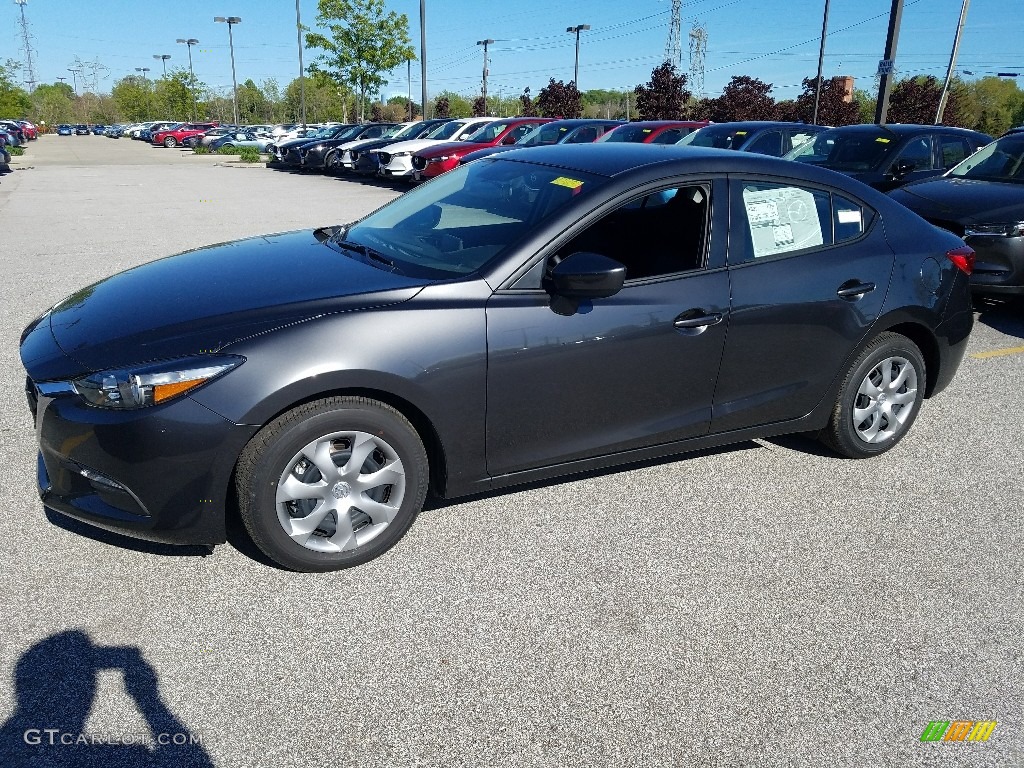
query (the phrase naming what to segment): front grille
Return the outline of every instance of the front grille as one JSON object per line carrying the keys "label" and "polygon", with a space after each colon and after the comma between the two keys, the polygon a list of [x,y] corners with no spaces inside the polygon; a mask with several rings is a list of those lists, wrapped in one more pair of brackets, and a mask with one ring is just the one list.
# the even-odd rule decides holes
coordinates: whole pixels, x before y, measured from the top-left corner
{"label": "front grille", "polygon": [[301,163],[301,156],[298,150],[292,149],[285,154],[283,159],[287,162],[297,164]]}
{"label": "front grille", "polygon": [[414,156],[412,162],[413,167],[417,170],[422,170],[426,168],[427,162],[426,158],[419,156]]}

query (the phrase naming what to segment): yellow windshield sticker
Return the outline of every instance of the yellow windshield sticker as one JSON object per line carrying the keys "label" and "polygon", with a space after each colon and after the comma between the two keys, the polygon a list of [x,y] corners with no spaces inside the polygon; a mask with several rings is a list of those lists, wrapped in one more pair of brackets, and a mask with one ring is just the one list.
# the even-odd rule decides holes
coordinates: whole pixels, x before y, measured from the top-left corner
{"label": "yellow windshield sticker", "polygon": [[650,133],[653,129],[647,128],[649,129],[642,129],[642,132],[646,134],[646,133]]}
{"label": "yellow windshield sticker", "polygon": [[747,133],[747,131],[736,131],[735,134],[739,136],[746,135]]}
{"label": "yellow windshield sticker", "polygon": [[875,141],[881,143],[890,143],[891,140],[889,138],[881,137],[876,137]]}
{"label": "yellow windshield sticker", "polygon": [[575,190],[582,186],[584,182],[566,177],[559,177],[551,181],[552,184],[569,188]]}

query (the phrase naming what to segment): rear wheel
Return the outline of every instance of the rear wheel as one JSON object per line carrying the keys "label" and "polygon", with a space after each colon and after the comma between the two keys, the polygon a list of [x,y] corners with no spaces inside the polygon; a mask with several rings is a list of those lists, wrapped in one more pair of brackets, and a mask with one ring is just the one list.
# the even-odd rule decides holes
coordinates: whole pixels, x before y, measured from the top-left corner
{"label": "rear wheel", "polygon": [[335,397],[309,403],[288,412],[263,428],[247,446],[239,460],[236,479],[241,518],[254,542],[266,555],[286,568],[308,572],[330,571],[361,564],[387,551],[403,536],[422,507],[428,485],[428,463],[423,443],[412,425],[398,411],[378,401],[355,397]]}
{"label": "rear wheel", "polygon": [[919,348],[906,337],[893,333],[882,333],[861,352],[851,367],[845,379],[828,425],[819,436],[823,442],[837,452],[850,458],[867,458],[878,455],[890,449],[903,438],[917,417],[927,381],[925,364]]}

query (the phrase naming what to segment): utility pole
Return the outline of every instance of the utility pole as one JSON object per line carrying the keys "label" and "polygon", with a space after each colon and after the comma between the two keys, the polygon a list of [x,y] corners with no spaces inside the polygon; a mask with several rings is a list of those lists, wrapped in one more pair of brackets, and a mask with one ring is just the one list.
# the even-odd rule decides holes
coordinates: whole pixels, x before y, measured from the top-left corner
{"label": "utility pole", "polygon": [[954,40],[951,56],[938,107],[935,119],[936,126],[942,122],[945,109],[948,97],[948,93],[952,76],[954,71],[961,37],[967,14],[970,0],[963,0],[962,8]]}
{"label": "utility pole", "polygon": [[818,125],[818,118],[821,92],[823,85],[823,60],[825,49],[829,12],[830,0],[825,0],[824,13],[819,54],[814,108],[813,113],[812,124]]}
{"label": "utility pole", "polygon": [[409,121],[412,123],[414,116],[413,104],[411,98],[411,58],[407,60],[407,91],[408,89],[407,97],[409,112]]}
{"label": "utility pole", "polygon": [[496,41],[492,39],[477,41],[476,45],[483,45],[483,63],[482,86],[482,94],[485,106],[484,110],[486,114],[487,85],[488,71],[488,45]]}
{"label": "utility pole", "polygon": [[237,84],[235,64],[233,49],[233,40],[232,29],[233,25],[242,22],[241,17],[232,16],[228,17],[215,17],[213,22],[225,23],[228,25],[229,35],[229,44],[232,68],[233,90],[233,117],[235,126],[239,125],[239,118],[237,92]]}
{"label": "utility pole", "polygon": [[307,128],[306,113],[305,88],[305,83],[303,61],[302,27],[301,23],[300,8],[299,0],[296,0],[295,6],[296,10],[297,37],[298,47],[298,56],[300,75],[300,105],[302,126],[304,130]]}
{"label": "utility pole", "polygon": [[82,71],[79,69],[69,68],[67,71],[71,72],[73,76],[73,80],[75,93],[77,96],[77,75]]}
{"label": "utility pole", "polygon": [[592,28],[588,24],[581,24],[574,27],[567,27],[566,32],[575,34],[575,58],[574,81],[575,86],[579,91],[579,62],[580,40],[580,32]]}
{"label": "utility pole", "polygon": [[892,0],[891,10],[884,57],[879,63],[880,84],[876,108],[875,123],[883,126],[886,122],[895,65],[895,59],[904,2],[900,0]]}
{"label": "utility pole", "polygon": [[426,41],[426,19],[425,0],[420,0],[421,47],[421,105],[423,119],[428,119],[427,92],[427,64]]}

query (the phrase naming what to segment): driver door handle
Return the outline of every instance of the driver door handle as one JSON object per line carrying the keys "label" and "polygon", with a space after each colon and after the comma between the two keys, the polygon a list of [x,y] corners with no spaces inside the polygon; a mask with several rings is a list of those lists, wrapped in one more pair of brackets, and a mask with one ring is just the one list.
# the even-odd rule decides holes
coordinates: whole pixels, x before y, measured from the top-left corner
{"label": "driver door handle", "polygon": [[694,309],[685,312],[676,317],[673,323],[674,327],[681,329],[687,329],[700,328],[717,324],[722,321],[723,317],[721,313],[707,313],[701,309]]}
{"label": "driver door handle", "polygon": [[863,283],[855,280],[851,280],[841,285],[837,291],[838,296],[845,299],[857,299],[870,292],[875,289],[875,283]]}

